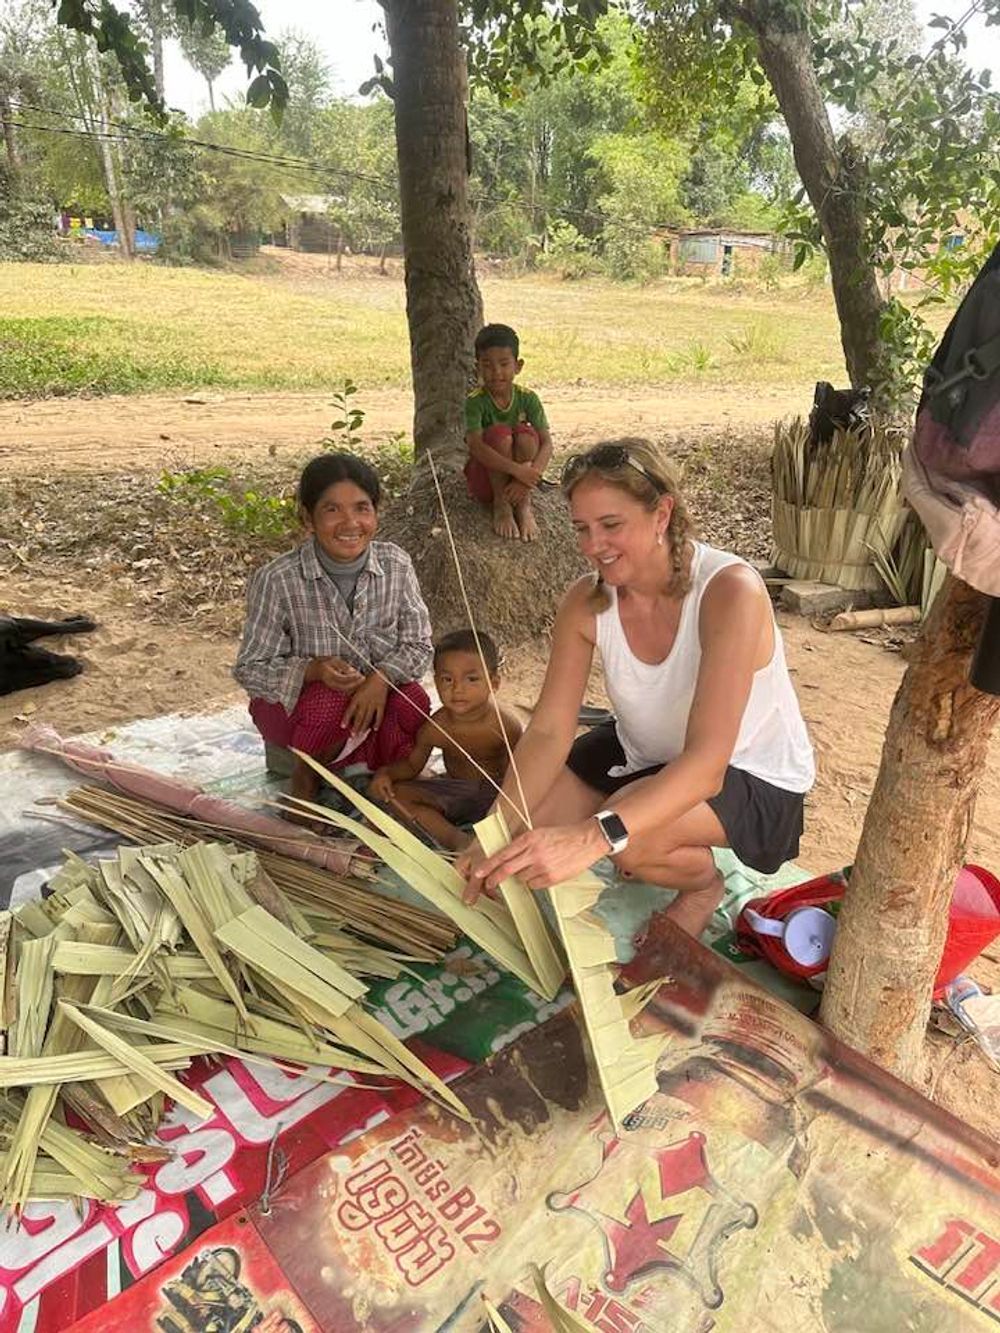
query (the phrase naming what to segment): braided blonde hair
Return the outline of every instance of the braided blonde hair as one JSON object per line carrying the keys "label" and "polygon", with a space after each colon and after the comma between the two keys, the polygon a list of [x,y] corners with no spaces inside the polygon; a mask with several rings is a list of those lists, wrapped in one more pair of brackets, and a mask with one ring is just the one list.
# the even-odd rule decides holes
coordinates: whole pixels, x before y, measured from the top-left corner
{"label": "braided blonde hair", "polygon": [[[602,446],[589,450],[587,465],[574,472],[563,484],[564,496],[569,500],[575,488],[585,477],[596,476],[609,485],[628,494],[650,512],[654,512],[665,495],[674,501],[666,538],[673,573],[668,589],[671,596],[681,597],[688,591],[689,578],[685,570],[685,550],[687,541],[695,532],[695,526],[681,493],[679,483],[672,466],[656,447],[649,442],[638,438],[624,438],[601,443],[627,449],[629,461],[615,467],[600,467],[589,460],[589,454]],[[595,610],[600,611],[610,606],[610,599],[598,572],[590,599]]]}

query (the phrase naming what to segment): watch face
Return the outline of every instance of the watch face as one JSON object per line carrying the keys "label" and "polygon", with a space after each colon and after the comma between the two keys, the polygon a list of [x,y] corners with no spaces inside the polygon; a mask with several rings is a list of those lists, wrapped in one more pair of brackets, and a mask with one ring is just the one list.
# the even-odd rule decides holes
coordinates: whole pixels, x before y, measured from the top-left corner
{"label": "watch face", "polygon": [[606,836],[613,845],[628,838],[628,833],[623,821],[620,816],[612,812],[608,812],[599,816],[601,826]]}

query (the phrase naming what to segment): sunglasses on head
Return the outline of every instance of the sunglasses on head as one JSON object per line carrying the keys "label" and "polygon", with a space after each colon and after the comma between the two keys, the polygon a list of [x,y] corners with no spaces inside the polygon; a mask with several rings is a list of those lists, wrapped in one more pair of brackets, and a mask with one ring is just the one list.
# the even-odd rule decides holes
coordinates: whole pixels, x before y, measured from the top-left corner
{"label": "sunglasses on head", "polygon": [[597,446],[587,452],[570,456],[563,467],[561,480],[564,487],[574,481],[583,473],[591,469],[614,470],[629,466],[642,474],[659,493],[664,494],[664,485],[641,464],[632,459],[627,446],[616,444],[606,444]]}

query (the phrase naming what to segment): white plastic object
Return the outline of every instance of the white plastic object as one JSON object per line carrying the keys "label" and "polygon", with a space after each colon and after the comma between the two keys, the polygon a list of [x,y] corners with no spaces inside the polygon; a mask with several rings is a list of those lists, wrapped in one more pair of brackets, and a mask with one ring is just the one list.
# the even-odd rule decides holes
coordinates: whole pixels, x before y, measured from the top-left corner
{"label": "white plastic object", "polygon": [[784,948],[792,960],[799,965],[814,967],[826,961],[830,954],[837,923],[834,917],[822,908],[813,906],[804,906],[793,911],[784,920],[765,917],[750,908],[744,912],[746,921],[756,933],[781,939]]}

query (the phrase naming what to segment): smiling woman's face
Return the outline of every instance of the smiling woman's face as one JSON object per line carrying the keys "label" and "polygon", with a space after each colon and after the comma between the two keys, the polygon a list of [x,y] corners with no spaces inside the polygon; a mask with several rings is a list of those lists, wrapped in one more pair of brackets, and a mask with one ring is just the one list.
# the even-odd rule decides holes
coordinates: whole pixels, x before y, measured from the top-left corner
{"label": "smiling woman's face", "polygon": [[605,582],[614,586],[625,586],[649,571],[650,564],[663,549],[658,537],[668,527],[673,505],[672,497],[663,496],[656,510],[650,510],[629,493],[595,474],[584,478],[573,487],[570,502],[571,517],[581,552],[597,570]]}
{"label": "smiling woman's face", "polygon": [[377,510],[366,492],[353,482],[345,480],[332,484],[323,492],[311,513],[305,516],[305,528],[314,535],[320,547],[331,559],[347,563],[358,559],[368,547],[377,529],[378,523]]}

